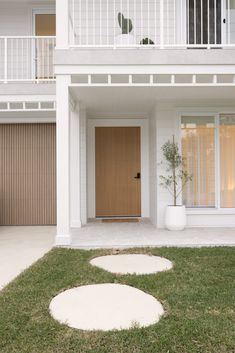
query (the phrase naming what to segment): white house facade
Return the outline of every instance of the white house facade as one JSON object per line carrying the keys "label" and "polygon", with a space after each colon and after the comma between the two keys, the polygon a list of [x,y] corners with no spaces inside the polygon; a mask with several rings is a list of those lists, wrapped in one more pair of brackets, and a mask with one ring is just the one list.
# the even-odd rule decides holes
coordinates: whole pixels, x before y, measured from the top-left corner
{"label": "white house facade", "polygon": [[164,214],[167,205],[172,203],[171,195],[160,186],[160,177],[165,171],[162,161],[162,145],[174,136],[178,143],[188,171],[193,177],[183,190],[181,202],[187,206],[187,227],[235,227],[235,0],[64,0],[50,1],[40,0],[0,1],[0,191],[0,225],[40,225],[57,224],[56,245],[71,245],[71,229],[85,227],[89,220],[117,217],[146,218],[159,229],[164,227]]}

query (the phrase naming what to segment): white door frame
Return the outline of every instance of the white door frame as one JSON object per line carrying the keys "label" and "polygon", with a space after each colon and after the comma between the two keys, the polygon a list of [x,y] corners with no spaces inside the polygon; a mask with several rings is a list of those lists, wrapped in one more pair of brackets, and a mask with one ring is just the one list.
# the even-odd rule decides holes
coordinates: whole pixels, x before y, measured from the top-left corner
{"label": "white door frame", "polygon": [[[232,18],[228,18],[228,16],[227,1],[225,0],[220,0],[222,1],[221,8],[221,36],[222,44],[229,44],[230,38],[230,26],[229,22],[231,19]],[[222,21],[225,20],[225,23]]]}
{"label": "white door frame", "polygon": [[88,218],[96,218],[96,198],[95,175],[95,127],[140,127],[141,131],[141,217],[145,218],[149,218],[149,152],[149,136],[148,119],[128,119],[119,118],[115,119],[88,119],[88,141],[87,145],[88,151]]}

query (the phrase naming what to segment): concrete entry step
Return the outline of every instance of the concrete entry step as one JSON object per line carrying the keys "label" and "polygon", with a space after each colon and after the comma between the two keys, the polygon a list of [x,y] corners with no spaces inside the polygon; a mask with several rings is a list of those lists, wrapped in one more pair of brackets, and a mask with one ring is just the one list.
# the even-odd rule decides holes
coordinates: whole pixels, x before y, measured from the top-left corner
{"label": "concrete entry step", "polygon": [[98,330],[104,331],[129,329],[139,327],[146,327],[158,322],[164,313],[163,307],[159,301],[152,296],[138,289],[125,285],[107,283],[105,284],[99,284],[83,286],[67,290],[54,298],[50,304],[50,311],[52,316],[59,322],[72,328],[89,331]]}
{"label": "concrete entry step", "polygon": [[93,258],[90,262],[91,264],[112,273],[121,274],[134,274],[139,275],[150,274],[170,270],[173,266],[172,262],[167,259],[161,257],[142,254],[123,254],[119,255],[110,255]]}

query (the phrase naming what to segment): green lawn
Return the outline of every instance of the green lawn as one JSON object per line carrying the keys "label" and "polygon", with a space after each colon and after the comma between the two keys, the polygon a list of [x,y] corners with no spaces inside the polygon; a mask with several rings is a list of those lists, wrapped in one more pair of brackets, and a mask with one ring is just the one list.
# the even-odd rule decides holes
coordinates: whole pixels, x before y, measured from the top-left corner
{"label": "green lawn", "polygon": [[[0,293],[0,353],[7,353],[107,353],[226,353],[235,352],[235,331],[234,327],[235,311],[235,248],[215,248],[189,249],[163,248],[161,249],[139,249],[134,252],[148,253],[163,256],[174,262],[174,268],[168,272],[145,276],[126,276],[114,275],[93,267],[88,263],[91,258],[101,254],[108,254],[112,251],[85,251],[60,249],[55,249],[48,254],[20,276]],[[136,287],[154,296],[162,302],[167,313],[156,325],[143,329],[135,328],[129,331],[111,332],[96,332],[92,333],[71,329],[53,320],[48,311],[50,300],[60,292],[71,287],[88,284],[106,282],[121,283]]]}

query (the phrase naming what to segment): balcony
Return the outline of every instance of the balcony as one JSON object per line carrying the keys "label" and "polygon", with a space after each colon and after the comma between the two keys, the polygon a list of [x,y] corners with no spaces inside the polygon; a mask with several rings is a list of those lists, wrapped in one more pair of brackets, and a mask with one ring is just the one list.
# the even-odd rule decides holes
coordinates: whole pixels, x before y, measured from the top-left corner
{"label": "balcony", "polygon": [[235,47],[235,0],[110,0],[69,0],[69,14],[70,46],[76,48],[132,48],[181,49],[200,48],[205,49],[218,48]]}
{"label": "balcony", "polygon": [[54,50],[56,43],[56,38],[47,36],[48,37],[24,36],[20,37],[16,36],[0,36],[0,83],[21,82],[51,82],[55,81],[54,69],[53,64]]}

